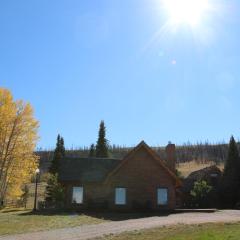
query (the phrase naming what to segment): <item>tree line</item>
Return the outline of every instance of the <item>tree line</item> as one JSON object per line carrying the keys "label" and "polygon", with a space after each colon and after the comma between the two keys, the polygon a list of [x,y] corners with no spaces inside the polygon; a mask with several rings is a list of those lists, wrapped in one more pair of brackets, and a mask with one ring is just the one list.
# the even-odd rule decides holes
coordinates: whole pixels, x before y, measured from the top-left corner
{"label": "tree line", "polygon": [[[177,163],[181,163],[186,162],[193,161],[193,160],[199,163],[215,162],[217,164],[224,163],[227,157],[228,153],[228,149],[229,147],[227,143],[218,143],[214,144],[207,142],[199,142],[195,144],[188,142],[180,146],[176,146],[176,159]],[[75,149],[66,149],[65,153],[67,157],[92,157],[96,156],[96,147],[93,143],[90,147],[83,147]],[[114,158],[122,159],[133,147],[131,145],[130,147],[118,145],[111,145],[108,143],[108,156]],[[40,158],[40,168],[45,172],[47,171],[51,163],[51,159],[53,158],[54,151],[50,150],[43,150],[35,152]],[[151,147],[165,160],[165,147],[159,146]],[[240,150],[240,144],[236,142],[238,150]]]}
{"label": "tree line", "polygon": [[[215,190],[215,197],[219,200],[214,203],[216,208],[217,206],[233,208],[238,204],[240,204],[240,165],[239,144],[237,144],[233,136],[232,136],[228,145],[226,144],[212,145],[207,143],[203,144],[192,145],[188,144],[177,148],[177,161],[181,161],[181,157],[186,161],[193,160],[202,162],[209,161],[214,161],[217,163],[225,161],[225,165],[223,174],[220,183]],[[46,200],[54,203],[55,205],[62,202],[64,198],[64,190],[58,180],[59,165],[61,161],[66,155],[63,138],[58,134],[57,142],[49,170],[51,174],[48,180],[47,192],[47,196]],[[106,129],[103,121],[101,121],[96,146],[92,144],[86,153],[90,157],[102,157],[106,158],[111,156],[110,150],[123,150],[120,148],[111,148],[107,139],[106,138]],[[205,198],[205,202],[209,202],[210,198],[210,192],[212,195],[212,187],[207,185],[206,181],[201,181],[195,183],[191,193],[192,196],[198,204]],[[165,148],[154,148],[162,157],[165,153]],[[128,152],[131,148],[127,148]],[[190,158],[186,158],[187,155]]]}

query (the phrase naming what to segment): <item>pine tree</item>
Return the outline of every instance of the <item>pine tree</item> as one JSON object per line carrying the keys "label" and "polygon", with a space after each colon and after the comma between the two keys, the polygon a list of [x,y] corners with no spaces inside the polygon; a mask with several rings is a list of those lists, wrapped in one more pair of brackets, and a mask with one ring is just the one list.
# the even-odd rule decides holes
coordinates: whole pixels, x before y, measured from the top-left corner
{"label": "pine tree", "polygon": [[225,165],[222,182],[222,196],[224,204],[228,207],[234,207],[239,200],[240,194],[240,160],[237,145],[233,136],[232,136],[230,140],[229,145],[228,156]]}
{"label": "pine tree", "polygon": [[101,121],[99,131],[98,138],[96,146],[96,157],[107,157],[109,156],[108,147],[108,141],[105,136],[106,134],[106,130],[105,126],[104,121]]}
{"label": "pine tree", "polygon": [[60,204],[62,204],[64,196],[64,189],[61,185],[58,180],[58,176],[60,163],[61,160],[65,155],[64,139],[58,133],[56,147],[54,153],[52,162],[49,170],[50,174],[47,183],[46,191],[47,195],[46,200],[48,202],[54,203],[55,207]]}
{"label": "pine tree", "polygon": [[60,139],[60,151],[62,155],[62,157],[65,157],[65,151],[64,140],[62,136]]}
{"label": "pine tree", "polygon": [[58,134],[57,139],[56,147],[54,152],[53,159],[51,163],[51,165],[49,171],[50,173],[54,174],[58,173],[59,169],[59,166],[61,158],[65,156],[65,152],[64,141],[62,137]]}
{"label": "pine tree", "polygon": [[93,144],[91,144],[89,152],[89,157],[95,157],[95,145]]}
{"label": "pine tree", "polygon": [[239,169],[240,165],[239,158],[239,154],[236,142],[233,136],[232,136],[229,143],[229,147],[227,160],[225,164],[224,172],[224,176],[225,175],[235,174],[234,175],[238,174]]}
{"label": "pine tree", "polygon": [[47,182],[46,192],[46,196],[45,200],[49,203],[51,203],[55,205],[55,207],[60,204],[62,204],[64,200],[64,196],[65,194],[64,189],[60,183],[58,181],[58,174],[51,174]]}

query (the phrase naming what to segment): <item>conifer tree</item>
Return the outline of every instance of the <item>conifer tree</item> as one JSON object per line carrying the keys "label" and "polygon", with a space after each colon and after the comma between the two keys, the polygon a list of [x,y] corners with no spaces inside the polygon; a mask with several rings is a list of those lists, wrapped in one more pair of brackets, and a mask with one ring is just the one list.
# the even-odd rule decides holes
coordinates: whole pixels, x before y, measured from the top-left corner
{"label": "conifer tree", "polygon": [[64,189],[60,183],[59,182],[58,177],[60,162],[61,160],[65,155],[64,139],[58,133],[56,147],[54,153],[52,162],[49,170],[50,174],[47,182],[46,193],[47,193],[46,197],[46,201],[53,203],[57,208],[57,205],[62,204],[62,203],[64,196]]}
{"label": "conifer tree", "polygon": [[93,144],[91,144],[89,152],[89,157],[95,157],[95,145]]}
{"label": "conifer tree", "polygon": [[58,181],[58,175],[57,173],[55,174],[51,174],[49,177],[48,182],[47,180],[46,195],[45,200],[50,203],[53,203],[57,208],[57,205],[63,203],[64,197],[64,189],[60,183]]}
{"label": "conifer tree", "polygon": [[49,171],[50,173],[54,174],[58,173],[59,169],[59,166],[61,158],[65,156],[65,152],[64,141],[62,137],[58,134],[57,139],[56,147],[54,151],[53,160],[52,159],[51,165]]}
{"label": "conifer tree", "polygon": [[64,140],[62,136],[60,139],[60,151],[62,155],[62,157],[65,157],[65,151]]}
{"label": "conifer tree", "polygon": [[237,175],[239,170],[240,165],[239,156],[238,148],[235,140],[233,136],[230,139],[229,145],[228,156],[227,160],[225,164],[224,173],[224,175],[229,175],[233,173],[235,175]]}
{"label": "conifer tree", "polygon": [[106,130],[105,126],[104,121],[101,121],[100,124],[99,132],[98,134],[98,138],[96,146],[96,157],[107,157],[109,156],[108,147],[108,141],[105,136],[106,134]]}
{"label": "conifer tree", "polygon": [[240,194],[240,159],[238,150],[237,145],[233,136],[232,136],[230,140],[229,145],[228,156],[225,165],[222,182],[222,196],[224,204],[228,207],[234,207],[239,200]]}

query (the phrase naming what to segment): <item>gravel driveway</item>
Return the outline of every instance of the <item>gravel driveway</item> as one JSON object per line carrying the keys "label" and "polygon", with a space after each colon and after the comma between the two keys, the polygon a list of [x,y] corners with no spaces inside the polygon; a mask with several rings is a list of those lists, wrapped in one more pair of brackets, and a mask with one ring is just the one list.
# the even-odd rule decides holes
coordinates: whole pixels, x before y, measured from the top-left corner
{"label": "gravel driveway", "polygon": [[118,234],[123,232],[128,231],[138,230],[171,225],[182,224],[198,224],[202,223],[225,222],[240,222],[240,211],[236,210],[225,210],[223,211],[219,211],[212,213],[185,213],[173,214],[166,216],[158,216],[136,219],[103,223],[94,225],[85,225],[77,227],[71,228],[58,229],[54,230],[31,233],[22,234],[0,237],[0,240],[82,240],[94,238],[103,236],[107,234]]}

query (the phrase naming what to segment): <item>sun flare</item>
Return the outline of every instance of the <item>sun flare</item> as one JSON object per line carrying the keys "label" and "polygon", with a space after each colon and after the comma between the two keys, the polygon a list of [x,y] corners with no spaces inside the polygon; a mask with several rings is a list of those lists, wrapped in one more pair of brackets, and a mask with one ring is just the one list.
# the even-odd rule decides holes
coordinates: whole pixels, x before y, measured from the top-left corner
{"label": "sun flare", "polygon": [[188,25],[194,26],[200,23],[205,12],[208,9],[209,5],[208,0],[164,0],[164,6],[166,9],[169,16],[170,20],[171,23],[176,25],[185,23],[186,24],[190,24]]}

